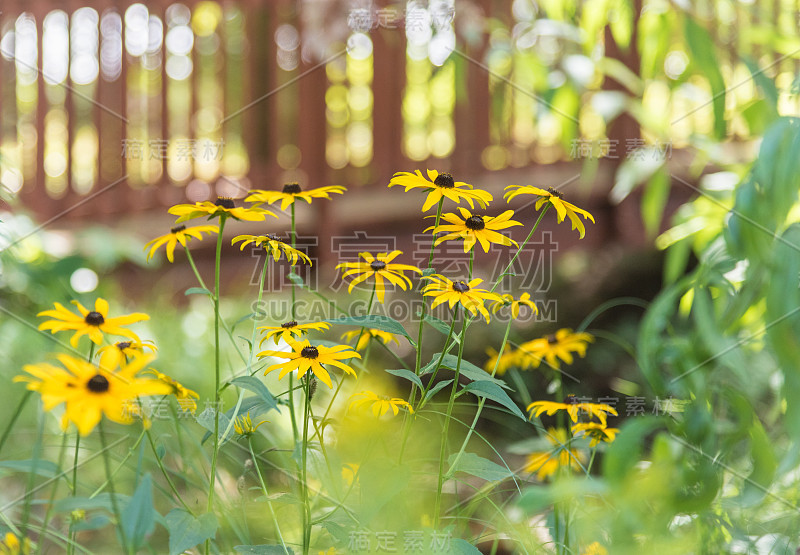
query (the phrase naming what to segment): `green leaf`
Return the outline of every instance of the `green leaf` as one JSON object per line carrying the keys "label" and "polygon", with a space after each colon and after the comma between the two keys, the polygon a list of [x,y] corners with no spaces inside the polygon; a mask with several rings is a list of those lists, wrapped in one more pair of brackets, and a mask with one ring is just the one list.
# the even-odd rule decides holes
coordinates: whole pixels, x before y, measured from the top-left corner
{"label": "green leaf", "polygon": [[249,555],[293,555],[292,549],[287,547],[285,548],[279,545],[267,545],[263,544],[261,545],[240,545],[233,547],[237,552]]}
{"label": "green leaf", "polygon": [[259,398],[263,401],[268,410],[274,409],[280,412],[277,402],[263,382],[254,376],[240,376],[231,381],[232,384],[257,394]]}
{"label": "green leaf", "polygon": [[76,531],[97,530],[103,528],[112,522],[109,516],[100,514],[96,514],[89,517],[85,520],[72,523],[71,530]]}
{"label": "green leaf", "polygon": [[196,294],[202,294],[207,295],[213,298],[213,294],[208,290],[204,288],[200,287],[191,287],[185,291],[185,296]]}
{"label": "green leaf", "polygon": [[412,372],[406,369],[386,369],[386,372],[396,376],[401,377],[410,381],[415,384],[420,388],[424,388],[424,387],[419,377]]}
{"label": "green leaf", "polygon": [[726,90],[724,79],[720,70],[720,63],[715,55],[716,47],[707,30],[701,27],[691,16],[685,15],[685,33],[692,60],[701,74],[708,80],[711,87],[715,136],[720,140],[725,138],[726,134],[725,110]]}
{"label": "green leaf", "polygon": [[40,459],[30,459],[26,460],[16,460],[0,461],[0,474],[10,474],[15,472],[30,473],[35,470],[36,474],[44,477],[51,478],[60,474],[60,470],[57,464],[53,462]]}
{"label": "green leaf", "polygon": [[402,336],[406,338],[412,346],[416,348],[416,343],[405,330],[401,323],[394,319],[383,315],[368,315],[364,316],[352,316],[336,318],[325,321],[332,324],[350,325],[368,328],[372,328]]}
{"label": "green leaf", "polygon": [[130,544],[136,549],[143,545],[146,538],[154,529],[156,512],[153,506],[151,475],[147,473],[143,477],[129,502],[121,511],[121,525]]}
{"label": "green leaf", "polygon": [[443,388],[455,381],[451,379],[450,380],[446,380],[438,383],[433,386],[428,392],[425,396],[423,400],[423,404],[425,403]]}
{"label": "green leaf", "polygon": [[218,527],[217,518],[212,514],[208,513],[196,518],[183,509],[177,508],[170,511],[166,517],[167,528],[169,532],[169,549],[170,555],[178,555],[194,547],[205,540],[214,538]]}
{"label": "green leaf", "polygon": [[422,277],[426,277],[434,274],[435,272],[435,268],[431,268],[433,267],[429,268],[426,268],[422,270]]}
{"label": "green leaf", "polygon": [[[513,473],[507,468],[487,459],[481,457],[473,453],[463,453],[459,459],[456,467],[451,469],[450,474],[457,472],[463,472],[483,479],[487,481],[500,481],[513,476]],[[452,466],[457,454],[453,453],[448,460],[448,464]]]}
{"label": "green leaf", "polygon": [[455,538],[450,540],[450,555],[479,555],[482,553],[477,548],[465,540],[459,538]]}
{"label": "green leaf", "polygon": [[287,277],[296,285],[301,286],[299,287],[304,287],[305,285],[303,278],[294,272],[290,272]]}
{"label": "green leaf", "polygon": [[603,474],[611,482],[622,483],[640,460],[646,436],[663,424],[660,419],[648,416],[644,416],[634,419],[630,419],[623,425],[614,442],[610,444],[603,458]]}
{"label": "green leaf", "polygon": [[[450,329],[450,325],[447,324],[442,320],[434,316],[426,314],[423,319],[425,323],[426,323],[445,336],[449,335]],[[457,335],[458,334],[453,334],[451,338],[457,344],[461,341]]]}
{"label": "green leaf", "polygon": [[517,405],[513,401],[504,390],[500,388],[497,384],[487,380],[482,380],[469,383],[464,387],[462,391],[469,392],[479,397],[490,399],[502,405],[510,410],[515,415],[523,420],[527,420],[525,416]]}
{"label": "green leaf", "polygon": [[642,218],[648,235],[651,239],[658,233],[661,223],[665,207],[669,196],[670,186],[670,178],[663,165],[662,167],[654,173],[645,186],[641,202],[641,210]]}
{"label": "green leaf", "polygon": [[[489,381],[502,388],[507,389],[511,389],[504,381],[497,378],[493,378],[488,372],[466,360],[462,358],[459,371],[460,375],[472,381]],[[447,353],[444,357],[440,366],[454,371],[458,363],[458,357]],[[435,353],[428,364],[421,369],[420,376],[432,373],[442,353]]]}

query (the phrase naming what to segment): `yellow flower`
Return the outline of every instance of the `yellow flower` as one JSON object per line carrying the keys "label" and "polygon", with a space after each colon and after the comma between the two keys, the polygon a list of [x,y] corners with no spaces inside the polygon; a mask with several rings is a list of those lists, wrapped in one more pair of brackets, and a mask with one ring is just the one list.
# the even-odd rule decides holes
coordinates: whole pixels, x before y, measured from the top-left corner
{"label": "yellow flower", "polygon": [[586,437],[591,437],[590,447],[595,447],[601,440],[609,443],[613,442],[620,429],[614,428],[608,428],[605,424],[601,424],[596,422],[590,422],[586,423],[580,423],[573,425],[571,429],[574,436],[581,433]]}
{"label": "yellow flower", "polygon": [[465,200],[474,209],[474,200],[484,208],[494,199],[491,194],[482,190],[473,189],[471,185],[464,182],[456,182],[449,173],[440,173],[435,170],[427,170],[428,179],[426,179],[418,169],[413,172],[399,172],[395,173],[388,186],[399,185],[405,187],[406,192],[415,188],[421,188],[429,191],[427,198],[422,208],[422,213],[437,205],[442,198],[447,198],[460,205],[461,198]]}
{"label": "yellow flower", "polygon": [[594,542],[588,546],[582,553],[581,555],[608,555],[608,552],[606,548],[602,546],[599,542]]}
{"label": "yellow flower", "polygon": [[506,306],[510,306],[513,319],[517,319],[519,315],[521,306],[528,306],[535,315],[539,311],[533,301],[530,298],[530,294],[526,292],[522,294],[518,300],[515,300],[513,296],[509,294],[504,294],[500,295],[500,299],[491,303],[490,308],[492,314],[496,314],[500,309]]}
{"label": "yellow flower", "polygon": [[300,324],[296,321],[290,321],[277,326],[261,326],[256,329],[263,330],[268,330],[264,337],[260,341],[259,346],[269,338],[273,338],[275,345],[278,345],[280,340],[287,342],[292,342],[295,337],[299,338],[306,334],[311,330],[322,331],[330,329],[330,324],[326,323],[312,323]]}
{"label": "yellow flower", "polygon": [[421,278],[432,282],[423,288],[423,295],[435,297],[430,308],[435,309],[438,305],[447,302],[451,310],[458,302],[474,316],[478,313],[482,314],[488,323],[490,315],[484,305],[484,300],[494,301],[498,300],[500,296],[483,289],[476,288],[483,280],[476,278],[468,282],[461,280],[454,282],[439,274],[435,274]]}
{"label": "yellow flower", "polygon": [[244,201],[259,204],[265,203],[270,204],[274,204],[281,200],[281,205],[280,209],[284,210],[298,199],[303,200],[310,204],[314,198],[320,198],[331,199],[330,194],[334,193],[343,194],[346,188],[341,186],[327,186],[303,191],[300,185],[296,182],[292,182],[284,185],[282,191],[269,191],[256,189],[252,191]]}
{"label": "yellow flower", "polygon": [[239,241],[243,241],[239,250],[243,250],[245,246],[252,243],[257,247],[263,247],[267,253],[273,255],[273,258],[277,263],[282,253],[292,266],[298,263],[298,259],[312,266],[312,263],[308,256],[302,252],[292,247],[276,235],[270,234],[265,235],[239,235],[232,240],[232,245],[234,245]]}
{"label": "yellow flower", "polygon": [[607,413],[616,416],[619,414],[611,405],[580,402],[572,395],[568,395],[566,402],[562,403],[549,401],[537,401],[530,404],[526,410],[531,413],[529,418],[539,417],[543,412],[550,416],[561,409],[567,411],[573,423],[577,423],[579,414],[582,410],[591,416],[589,417],[597,417],[605,427],[607,419]]}
{"label": "yellow flower", "polygon": [[423,274],[419,268],[410,265],[391,263],[394,259],[403,252],[396,250],[389,253],[380,253],[376,255],[366,252],[358,253],[365,262],[348,262],[337,264],[336,269],[342,268],[348,270],[342,274],[342,279],[354,275],[358,276],[350,282],[348,292],[352,292],[353,288],[370,277],[374,277],[376,294],[379,302],[384,303],[384,293],[386,288],[385,281],[397,286],[404,290],[412,286],[412,281],[402,272],[409,271]]}
{"label": "yellow flower", "polygon": [[578,228],[581,240],[585,235],[585,228],[583,223],[578,216],[579,214],[595,223],[593,216],[588,212],[570,203],[563,200],[563,194],[551,187],[546,191],[533,186],[525,186],[511,185],[506,188],[505,198],[507,202],[520,195],[534,195],[539,197],[535,204],[535,210],[539,210],[545,203],[549,203],[556,209],[557,215],[557,222],[560,223],[564,221],[565,217],[569,217],[573,230]]}
{"label": "yellow flower", "polygon": [[190,239],[194,238],[202,240],[202,233],[218,233],[219,229],[217,225],[204,225],[188,227],[181,225],[176,227],[171,228],[170,233],[156,238],[150,241],[144,246],[144,250],[150,247],[146,260],[149,260],[160,247],[166,244],[166,254],[169,262],[174,262],[174,251],[178,243],[185,247]]}
{"label": "yellow flower", "polygon": [[233,199],[225,197],[218,197],[214,203],[209,201],[197,202],[194,204],[178,204],[168,209],[169,213],[180,217],[175,222],[180,223],[187,220],[204,216],[208,216],[209,219],[223,215],[231,217],[238,220],[251,221],[261,221],[265,219],[266,214],[277,218],[277,215],[267,210],[255,207],[236,207]]}
{"label": "yellow flower", "polygon": [[329,374],[323,365],[328,365],[338,367],[348,374],[355,376],[355,371],[348,365],[340,361],[353,358],[361,358],[361,355],[346,345],[339,345],[332,347],[328,347],[321,345],[314,346],[307,340],[291,343],[292,350],[288,352],[284,351],[263,351],[258,353],[258,357],[273,357],[289,359],[285,362],[269,366],[264,375],[276,370],[280,370],[279,379],[283,378],[288,372],[298,370],[298,378],[302,378],[310,369],[316,377],[332,389],[332,382]]}
{"label": "yellow flower", "polygon": [[127,356],[128,358],[144,354],[145,349],[155,352],[158,348],[150,341],[143,342],[136,340],[124,341],[111,345],[107,345],[97,350],[100,357],[99,364],[108,370],[112,370],[118,367],[124,363]]}
{"label": "yellow flower", "polygon": [[475,215],[463,207],[458,207],[461,216],[454,213],[448,213],[442,214],[442,219],[449,223],[427,228],[426,232],[432,229],[434,234],[447,233],[435,240],[434,246],[438,245],[443,241],[462,238],[464,242],[464,253],[469,252],[479,242],[484,251],[488,253],[491,243],[508,246],[518,244],[508,237],[497,232],[499,230],[518,225],[522,223],[510,219],[514,214],[513,210],[508,210],[495,217]]}
{"label": "yellow flower", "polygon": [[77,315],[67,309],[59,303],[54,303],[55,309],[40,312],[36,315],[54,318],[39,325],[39,330],[49,330],[53,333],[68,330],[75,331],[69,343],[75,348],[83,335],[88,335],[92,342],[99,345],[103,339],[103,333],[122,336],[138,341],[138,336],[133,332],[122,327],[136,322],[148,320],[149,316],[143,313],[134,313],[129,315],[110,318],[108,316],[109,306],[107,301],[98,297],[95,302],[95,307],[93,311],[86,310],[80,302],[73,301],[81,315]]}
{"label": "yellow flower", "polygon": [[377,417],[381,417],[391,409],[394,415],[398,415],[400,408],[404,408],[413,413],[413,409],[408,402],[400,398],[392,398],[377,394],[371,391],[363,391],[351,396],[352,400],[347,410],[357,409],[371,404],[373,414]]}
{"label": "yellow flower", "polygon": [[528,472],[537,472],[537,479],[541,481],[554,474],[559,468],[566,467],[570,467],[574,470],[581,470],[581,465],[585,460],[585,455],[579,451],[574,449],[567,449],[566,445],[568,441],[567,433],[564,429],[560,429],[549,428],[545,437],[554,447],[553,451],[531,453],[527,458],[525,469]]}
{"label": "yellow flower", "polygon": [[496,375],[504,375],[508,369],[518,366],[518,353],[512,349],[507,343],[500,360],[498,365],[497,362],[499,352],[490,347],[486,349],[486,354],[490,357],[484,365],[484,369],[491,374],[494,370],[496,363],[497,366]]}
{"label": "yellow flower", "polygon": [[241,436],[247,436],[251,435],[263,424],[269,422],[265,420],[254,426],[251,419],[250,413],[249,412],[244,415],[237,417],[234,422],[234,429],[237,434]]}
{"label": "yellow flower", "polygon": [[572,364],[574,359],[572,353],[576,353],[581,357],[585,356],[588,343],[595,341],[593,336],[585,332],[573,333],[571,329],[565,328],[552,334],[521,344],[519,348],[522,358],[525,367],[538,367],[543,357],[550,366],[556,369],[560,368],[559,358],[567,364]]}
{"label": "yellow flower", "polygon": [[123,365],[115,372],[69,355],[61,354],[56,357],[64,368],[45,363],[27,365],[23,368],[29,375],[15,376],[14,382],[27,382],[27,389],[41,393],[44,410],[49,411],[63,403],[67,405],[60,425],[65,431],[69,422],[73,422],[82,436],[88,435],[99,422],[103,414],[112,421],[123,424],[130,424],[135,411],[131,410],[139,396],[170,394],[170,387],[160,381],[139,377],[138,373],[154,359],[151,355],[141,355]]}
{"label": "yellow flower", "polygon": [[0,543],[0,555],[29,555],[30,551],[30,541],[27,537],[20,542],[16,535],[11,532],[7,532]]}
{"label": "yellow flower", "polygon": [[197,409],[197,400],[200,396],[194,391],[187,388],[173,378],[154,369],[150,369],[144,373],[148,373],[154,375],[158,381],[170,387],[170,393],[174,395],[182,412],[188,412],[194,414]]}
{"label": "yellow flower", "polygon": [[376,329],[366,329],[362,335],[360,328],[346,332],[340,336],[341,338],[348,342],[359,336],[361,334],[360,338],[355,348],[358,352],[362,350],[367,346],[371,337],[374,337],[380,340],[386,345],[391,341],[393,341],[399,345],[399,341],[395,335],[391,333]]}

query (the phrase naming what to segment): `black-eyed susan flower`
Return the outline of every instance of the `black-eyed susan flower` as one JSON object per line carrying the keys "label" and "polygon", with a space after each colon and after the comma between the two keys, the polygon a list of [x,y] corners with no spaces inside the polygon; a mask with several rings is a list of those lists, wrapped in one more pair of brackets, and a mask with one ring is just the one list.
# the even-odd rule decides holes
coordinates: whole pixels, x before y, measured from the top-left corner
{"label": "black-eyed susan flower", "polygon": [[538,367],[541,360],[545,359],[550,366],[556,369],[560,368],[560,360],[571,365],[574,359],[572,352],[577,353],[582,359],[585,355],[588,344],[594,341],[593,335],[583,332],[574,333],[570,328],[563,328],[552,334],[526,342],[520,345],[521,358],[525,367]]}
{"label": "black-eyed susan flower", "polygon": [[430,227],[424,231],[433,230],[434,235],[446,233],[435,240],[434,246],[438,245],[444,241],[458,239],[464,239],[464,253],[471,251],[479,242],[485,253],[489,251],[491,244],[497,244],[506,246],[517,245],[515,241],[497,231],[523,224],[510,219],[514,214],[513,210],[508,210],[495,217],[488,216],[474,215],[468,210],[462,207],[458,207],[460,214],[450,213],[442,214],[441,219],[448,223]]}
{"label": "black-eyed susan flower", "polygon": [[347,410],[358,409],[366,405],[370,405],[373,414],[377,417],[381,417],[391,409],[395,416],[399,414],[400,408],[404,408],[413,414],[413,409],[408,402],[400,398],[391,398],[387,396],[379,395],[371,391],[365,390],[351,396],[351,402]]}
{"label": "black-eyed susan flower", "polygon": [[251,191],[249,195],[244,201],[257,204],[265,203],[270,205],[281,201],[280,209],[284,210],[289,206],[299,199],[311,204],[313,199],[318,198],[331,199],[331,194],[343,194],[347,188],[340,186],[326,186],[303,191],[298,182],[291,182],[284,185],[281,191],[270,191],[257,189]]}
{"label": "black-eyed susan flower", "polygon": [[386,345],[390,342],[393,341],[399,345],[399,341],[395,334],[377,329],[371,329],[373,328],[365,330],[362,334],[360,329],[351,330],[342,334],[341,338],[348,342],[360,336],[355,349],[359,351],[363,350],[369,342],[369,339],[373,337],[381,341]]}
{"label": "black-eyed susan flower", "polygon": [[112,345],[107,345],[99,349],[98,353],[100,357],[99,364],[109,370],[113,370],[123,364],[129,358],[142,355],[146,350],[152,352],[157,351],[157,347],[150,341],[141,341],[133,340],[118,342]]}
{"label": "black-eyed susan flower", "polygon": [[150,249],[146,258],[148,261],[161,246],[166,245],[166,252],[167,258],[170,263],[174,262],[174,250],[179,243],[185,248],[189,240],[195,238],[202,241],[202,233],[219,233],[219,228],[215,225],[204,225],[188,227],[181,225],[172,228],[168,234],[156,238],[145,244],[144,250]]}
{"label": "black-eyed susan flower", "polygon": [[466,201],[472,209],[475,201],[484,209],[493,198],[491,194],[483,190],[475,189],[470,184],[455,181],[449,173],[440,173],[435,170],[427,170],[427,180],[418,169],[414,172],[396,172],[390,181],[389,186],[399,185],[405,187],[406,192],[412,189],[421,188],[427,190],[428,194],[421,212],[425,212],[437,204],[443,198],[447,198],[459,205],[462,199]]}
{"label": "black-eyed susan flower", "polygon": [[339,263],[335,268],[348,270],[342,274],[342,278],[356,276],[350,283],[348,292],[352,292],[355,286],[371,277],[374,278],[376,295],[379,302],[383,304],[386,287],[386,281],[405,290],[412,286],[412,282],[403,272],[408,271],[422,274],[421,270],[414,266],[391,262],[403,252],[396,250],[389,253],[380,253],[376,255],[366,252],[359,253],[359,256],[365,261]]}
{"label": "black-eyed susan flower", "polygon": [[489,313],[484,305],[484,301],[497,301],[500,297],[498,295],[476,287],[483,281],[477,277],[468,282],[463,280],[453,281],[439,274],[434,274],[420,279],[432,281],[423,288],[423,295],[434,297],[431,307],[433,309],[446,302],[451,310],[459,303],[474,316],[478,313],[484,316],[485,320],[489,322]]}
{"label": "black-eyed susan flower", "polygon": [[249,436],[256,432],[261,425],[268,422],[265,420],[254,426],[249,412],[239,416],[234,421],[234,430],[236,434],[245,437]]}
{"label": "black-eyed susan flower", "polygon": [[283,378],[286,374],[294,370],[298,371],[298,378],[302,378],[309,370],[321,381],[332,389],[332,381],[324,365],[329,365],[339,368],[348,374],[355,376],[356,374],[352,367],[340,361],[355,358],[361,359],[361,355],[347,345],[338,345],[331,347],[320,345],[311,345],[308,340],[291,343],[292,351],[263,351],[257,354],[259,358],[267,357],[286,358],[286,362],[269,366],[265,371],[265,375],[279,369],[279,379]]}
{"label": "black-eyed susan flower", "polygon": [[535,315],[538,311],[538,310],[534,302],[530,299],[530,294],[526,292],[521,295],[519,299],[515,299],[511,294],[504,294],[500,295],[500,299],[491,303],[490,308],[491,312],[495,314],[504,307],[509,306],[511,307],[512,318],[516,320],[519,316],[521,307],[526,305]]}
{"label": "black-eyed susan flower", "polygon": [[167,385],[171,389],[170,393],[174,395],[182,412],[194,414],[197,409],[197,400],[199,396],[196,392],[186,387],[171,377],[154,369],[148,369],[145,373],[153,375],[160,382]]}
{"label": "black-eyed susan flower", "polygon": [[484,369],[491,374],[495,369],[495,365],[497,365],[496,374],[502,376],[511,368],[519,366],[518,353],[507,344],[502,354],[498,364],[498,351],[490,347],[486,349],[486,354],[490,357],[485,364]]}
{"label": "black-eyed susan flower", "polygon": [[31,552],[31,546],[29,538],[23,538],[22,542],[13,532],[7,532],[0,543],[0,555],[29,555]]}
{"label": "black-eyed susan flower", "polygon": [[246,245],[250,244],[264,248],[268,255],[271,254],[276,262],[279,260],[282,254],[291,265],[295,265],[300,260],[307,264],[312,265],[312,262],[307,255],[288,244],[278,236],[273,234],[268,234],[264,235],[240,235],[232,239],[232,246],[241,240],[240,250],[244,249]]}
{"label": "black-eyed susan flower", "polygon": [[549,428],[545,437],[553,446],[553,450],[544,452],[537,452],[529,454],[526,461],[525,471],[532,473],[537,472],[537,479],[541,481],[554,474],[562,467],[571,468],[576,471],[581,469],[581,464],[586,460],[583,452],[567,447],[568,439],[566,431],[562,429]]}
{"label": "black-eyed susan flower", "polygon": [[577,424],[579,414],[582,412],[592,417],[598,418],[604,427],[607,421],[607,414],[618,415],[616,410],[608,404],[581,402],[572,395],[568,395],[565,402],[540,401],[536,401],[530,404],[526,409],[530,414],[530,418],[539,417],[543,412],[550,416],[561,410],[566,411],[569,415],[572,422]]}
{"label": "black-eyed susan flower", "polygon": [[613,442],[620,429],[614,428],[609,428],[605,425],[597,422],[587,422],[573,425],[571,429],[574,436],[578,437],[582,435],[591,439],[590,443],[590,447],[594,447],[601,441],[609,443]]}
{"label": "black-eyed susan flower", "polygon": [[80,338],[84,335],[88,335],[92,342],[99,345],[103,339],[103,334],[123,336],[139,342],[138,336],[123,326],[150,319],[148,315],[143,313],[133,313],[128,315],[108,318],[109,304],[105,299],[96,298],[94,310],[90,311],[77,301],[72,301],[79,310],[80,316],[72,312],[59,303],[54,303],[54,310],[48,310],[40,312],[36,315],[51,318],[39,325],[38,330],[49,330],[54,334],[61,331],[75,331],[70,341],[71,346],[76,347]]}
{"label": "black-eyed susan flower", "polygon": [[262,221],[268,215],[278,218],[277,215],[269,211],[256,207],[236,207],[234,200],[227,197],[218,197],[215,202],[207,201],[197,202],[193,204],[178,204],[168,209],[169,213],[180,217],[175,222],[179,223],[195,218],[207,216],[209,219],[223,215],[239,220],[248,221]]}
{"label": "black-eyed susan flower", "polygon": [[512,185],[505,188],[506,192],[504,196],[507,202],[520,195],[533,195],[539,197],[535,204],[535,210],[539,210],[545,203],[549,203],[556,209],[557,215],[557,222],[560,223],[564,221],[565,217],[569,217],[573,230],[578,229],[581,240],[585,235],[585,227],[579,216],[579,215],[595,223],[593,216],[587,211],[580,208],[564,200],[564,194],[551,187],[545,190],[532,186],[526,186]]}
{"label": "black-eyed susan flower", "polygon": [[14,381],[27,383],[27,389],[38,392],[41,396],[44,409],[48,411],[63,403],[66,408],[60,424],[65,431],[69,422],[73,422],[81,435],[86,436],[93,430],[103,416],[117,423],[128,424],[133,421],[131,408],[140,396],[165,395],[171,393],[170,386],[155,379],[139,377],[139,372],[154,359],[151,355],[137,356],[113,372],[89,362],[62,353],[56,357],[64,368],[48,363],[26,365],[23,369],[28,375],[15,376]]}
{"label": "black-eyed susan flower", "polygon": [[290,321],[284,323],[279,326],[260,326],[256,329],[262,330],[266,330],[266,333],[259,344],[260,345],[268,339],[273,338],[275,345],[278,345],[280,340],[290,343],[296,338],[299,338],[311,331],[324,331],[330,329],[330,324],[326,323],[308,323],[300,324],[296,321]]}

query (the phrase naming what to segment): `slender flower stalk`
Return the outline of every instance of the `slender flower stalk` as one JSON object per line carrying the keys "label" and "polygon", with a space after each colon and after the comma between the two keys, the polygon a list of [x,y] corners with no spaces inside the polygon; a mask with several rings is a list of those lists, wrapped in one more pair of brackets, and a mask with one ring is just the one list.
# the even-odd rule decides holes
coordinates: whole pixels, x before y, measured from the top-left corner
{"label": "slender flower stalk", "polygon": [[280,526],[270,499],[266,483],[262,475],[258,461],[253,448],[252,437],[248,435],[248,445],[254,467],[258,476],[261,487],[264,494],[279,541],[286,555],[289,555],[290,551],[287,547],[280,529]]}
{"label": "slender flower stalk", "polygon": [[130,554],[134,552],[128,542],[122,521],[121,514],[116,496],[113,480],[111,474],[110,463],[107,444],[105,436],[104,426],[102,418],[98,425],[101,442],[101,446],[103,457],[105,471],[107,479],[107,484],[113,512],[116,522],[116,529],[118,530],[122,547],[125,553]]}

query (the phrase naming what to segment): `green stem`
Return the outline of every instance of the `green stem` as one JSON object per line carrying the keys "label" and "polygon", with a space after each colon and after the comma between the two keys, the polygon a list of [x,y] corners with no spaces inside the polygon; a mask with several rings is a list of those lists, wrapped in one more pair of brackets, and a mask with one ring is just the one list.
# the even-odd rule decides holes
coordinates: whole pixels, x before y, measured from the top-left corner
{"label": "green stem", "polygon": [[111,478],[111,472],[103,421],[101,420],[98,425],[101,442],[101,446],[106,476],[108,480],[108,489],[111,500],[112,508],[116,521],[116,525],[119,532],[121,542],[123,549],[127,554],[133,552],[128,543],[121,517],[121,513],[119,509],[113,482]]}
{"label": "green stem", "polygon": [[[44,530],[48,530],[48,526],[52,512],[56,495],[60,484],[60,480],[55,480],[52,487],[46,511],[42,523],[42,527]],[[65,431],[62,435],[62,442],[59,451],[58,464],[58,468],[62,468],[66,451],[68,436]],[[42,553],[43,544],[42,540],[40,539],[37,546],[37,553]]]}
{"label": "green stem", "polygon": [[40,461],[41,447],[44,430],[44,416],[40,413],[39,424],[37,427],[37,435],[32,454],[32,463],[28,478],[24,502],[22,520],[20,528],[25,536],[27,536],[28,526],[28,522],[30,514],[31,503],[33,499],[33,491],[36,478],[36,472]]}
{"label": "green stem", "polygon": [[304,509],[303,514],[303,554],[308,555],[310,549],[311,527],[311,513],[308,494],[307,471],[308,430],[308,418],[310,407],[310,380],[308,375],[304,381],[304,390],[305,396],[304,409],[303,432],[301,459],[302,463],[301,476],[301,488],[303,505]]}
{"label": "green stem", "polygon": [[526,238],[519,247],[509,263],[496,279],[495,283],[490,291],[493,292],[497,287],[504,276],[509,271],[520,254],[530,240],[549,208],[550,204],[548,202],[540,213],[534,225]]}
{"label": "green stem", "polygon": [[447,443],[450,419],[452,414],[456,393],[458,386],[460,374],[460,369],[464,348],[466,328],[466,314],[464,314],[460,339],[454,380],[452,385],[451,392],[445,417],[444,428],[442,434],[442,438],[439,459],[438,481],[434,512],[434,530],[439,529],[442,491],[445,478],[444,469],[444,463],[447,447]]}
{"label": "green stem", "polygon": [[[77,497],[77,479],[78,461],[81,437],[79,432],[76,432],[76,438],[74,452],[72,474],[72,488],[71,497]],[[73,529],[72,522],[70,522],[69,533],[69,538],[70,540],[67,547],[68,554],[74,553],[75,536],[75,532]]]}
{"label": "green stem", "polygon": [[278,521],[271,502],[269,498],[269,493],[264,479],[261,472],[259,464],[252,445],[252,438],[248,435],[248,444],[253,463],[257,473],[262,490],[265,496],[268,508],[280,542],[286,554],[288,555],[290,551],[287,547],[282,535]]}
{"label": "green stem", "polygon": [[169,475],[157,451],[155,443],[149,430],[146,430],[146,435],[157,464],[168,484],[172,492],[187,512],[194,516],[194,511],[186,504]]}
{"label": "green stem", "polygon": [[[214,440],[210,472],[208,495],[206,511],[211,514],[213,507],[219,446],[220,384],[220,337],[219,333],[220,325],[220,274],[222,243],[223,233],[227,217],[225,214],[221,214],[216,247],[214,281],[214,317],[215,360],[214,411]],[[205,541],[205,553],[210,552],[210,539]]]}
{"label": "green stem", "polygon": [[13,414],[10,419],[0,439],[0,453],[10,435],[11,431],[14,427],[16,422],[23,410],[27,402],[30,398],[33,392],[30,390],[26,390]]}
{"label": "green stem", "polygon": [[[293,435],[294,445],[296,445],[299,437],[299,433],[296,419],[294,403],[294,396],[293,392],[294,388],[294,372],[289,372],[289,409]],[[291,245],[293,249],[296,248],[296,225],[295,206],[293,202],[291,205]],[[291,317],[293,321],[296,316],[296,284],[292,279],[291,290]]]}
{"label": "green stem", "polygon": [[[474,431],[475,427],[480,416],[486,400],[486,398],[482,397],[479,402],[477,411],[459,451],[449,469],[447,475],[451,474],[457,466],[457,464],[462,456]],[[510,319],[506,327],[505,333],[491,375],[493,377],[495,376],[509,336],[512,320]]]}

